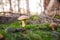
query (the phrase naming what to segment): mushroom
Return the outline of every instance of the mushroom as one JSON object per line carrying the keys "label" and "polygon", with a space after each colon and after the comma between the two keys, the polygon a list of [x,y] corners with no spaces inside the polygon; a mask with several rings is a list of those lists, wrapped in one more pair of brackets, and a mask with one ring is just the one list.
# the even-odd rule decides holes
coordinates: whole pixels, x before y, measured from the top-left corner
{"label": "mushroom", "polygon": [[23,15],[21,16],[17,19],[22,21],[22,27],[25,27],[26,25],[25,21],[27,21],[25,20],[29,18],[29,17],[25,15]]}
{"label": "mushroom", "polygon": [[1,33],[0,35],[0,40],[4,40],[5,39],[3,35]]}
{"label": "mushroom", "polygon": [[57,23],[53,22],[50,24],[50,26],[54,32],[55,29],[57,29]]}

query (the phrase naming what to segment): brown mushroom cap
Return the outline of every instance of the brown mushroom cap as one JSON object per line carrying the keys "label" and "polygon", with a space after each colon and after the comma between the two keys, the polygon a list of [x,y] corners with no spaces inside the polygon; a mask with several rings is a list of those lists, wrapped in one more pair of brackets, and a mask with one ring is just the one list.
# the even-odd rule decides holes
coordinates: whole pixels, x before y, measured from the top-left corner
{"label": "brown mushroom cap", "polygon": [[21,16],[17,19],[20,20],[25,20],[29,18],[28,16],[24,15]]}
{"label": "brown mushroom cap", "polygon": [[50,24],[51,29],[52,28],[56,28],[57,27],[57,23],[54,23],[54,22]]}
{"label": "brown mushroom cap", "polygon": [[0,39],[4,38],[4,37],[1,33],[0,35]]}

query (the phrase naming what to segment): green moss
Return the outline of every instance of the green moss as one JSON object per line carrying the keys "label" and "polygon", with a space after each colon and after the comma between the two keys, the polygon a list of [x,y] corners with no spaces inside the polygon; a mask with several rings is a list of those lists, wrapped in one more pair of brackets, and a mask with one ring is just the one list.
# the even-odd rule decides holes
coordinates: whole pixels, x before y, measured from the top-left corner
{"label": "green moss", "polygon": [[60,19],[60,16],[55,16],[56,19]]}
{"label": "green moss", "polygon": [[[20,32],[16,33],[12,33],[12,34],[5,32],[5,30],[8,26],[11,27],[17,28],[21,28],[21,24],[19,22],[21,21],[19,21],[9,24],[0,24],[1,27],[0,28],[0,35],[1,34],[3,34],[6,39],[7,40],[57,40],[57,38],[52,36],[51,33],[52,32],[48,30],[51,30],[49,26],[50,23],[37,24],[32,25],[34,24],[29,24],[25,26],[27,27],[23,27],[28,31],[25,33]],[[60,27],[60,24],[58,24],[58,27]],[[60,32],[60,30],[57,30],[57,32]],[[1,29],[1,28],[5,28],[3,29]],[[41,29],[40,30],[40,28],[41,28]],[[46,32],[46,30],[47,30],[47,31]]]}
{"label": "green moss", "polygon": [[40,18],[36,15],[34,15],[30,17],[32,20],[38,20]]}

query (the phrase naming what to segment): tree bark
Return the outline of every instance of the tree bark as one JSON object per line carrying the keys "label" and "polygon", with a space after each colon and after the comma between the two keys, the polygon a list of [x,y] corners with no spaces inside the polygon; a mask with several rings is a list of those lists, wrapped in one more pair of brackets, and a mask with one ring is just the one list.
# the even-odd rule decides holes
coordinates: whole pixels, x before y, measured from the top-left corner
{"label": "tree bark", "polygon": [[56,0],[50,0],[50,1],[47,7],[47,10],[51,10],[52,7],[55,1]]}

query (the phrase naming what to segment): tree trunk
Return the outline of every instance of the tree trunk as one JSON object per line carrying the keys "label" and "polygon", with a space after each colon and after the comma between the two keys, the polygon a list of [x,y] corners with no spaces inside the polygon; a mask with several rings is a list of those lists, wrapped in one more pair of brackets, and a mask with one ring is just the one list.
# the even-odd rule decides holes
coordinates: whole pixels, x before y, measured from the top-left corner
{"label": "tree trunk", "polygon": [[52,7],[55,1],[56,0],[50,0],[50,1],[47,7],[47,10],[51,10]]}

